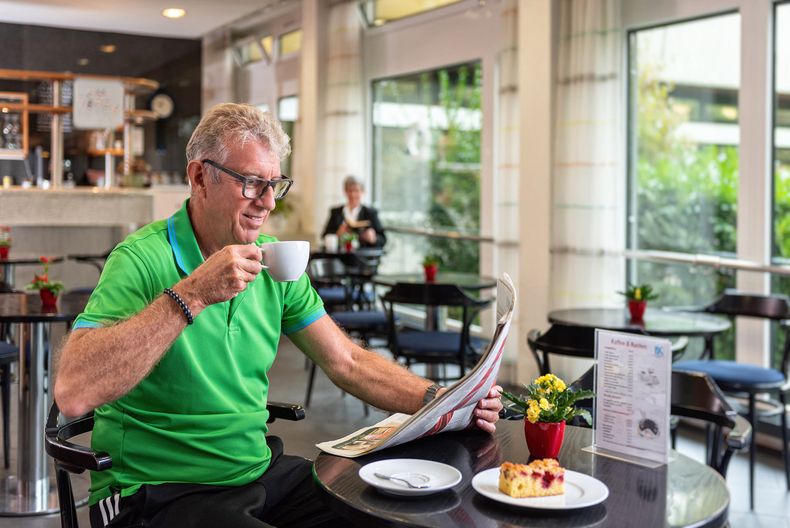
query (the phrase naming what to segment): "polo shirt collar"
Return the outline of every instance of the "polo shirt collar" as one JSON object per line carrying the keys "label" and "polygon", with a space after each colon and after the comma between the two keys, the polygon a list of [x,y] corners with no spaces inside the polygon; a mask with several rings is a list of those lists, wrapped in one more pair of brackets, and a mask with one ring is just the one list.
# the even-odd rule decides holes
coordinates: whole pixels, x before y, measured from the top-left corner
{"label": "polo shirt collar", "polygon": [[167,225],[168,239],[173,251],[174,257],[178,266],[184,274],[189,275],[199,266],[205,261],[196,239],[188,212],[188,207],[189,199],[187,198],[183,203],[182,207],[173,215],[167,219]]}

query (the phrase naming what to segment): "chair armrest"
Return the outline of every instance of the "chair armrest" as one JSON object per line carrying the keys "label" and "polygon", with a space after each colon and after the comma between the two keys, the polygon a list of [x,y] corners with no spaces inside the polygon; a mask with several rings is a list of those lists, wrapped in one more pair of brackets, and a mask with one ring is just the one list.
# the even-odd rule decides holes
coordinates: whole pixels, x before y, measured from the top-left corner
{"label": "chair armrest", "polygon": [[98,452],[93,450],[89,447],[78,445],[56,437],[46,436],[45,443],[46,452],[57,461],[58,465],[73,473],[81,473],[86,470],[97,471],[102,471],[112,467],[112,460],[109,454],[105,452]]}
{"label": "chair armrest", "polygon": [[269,418],[266,423],[270,423],[278,419],[282,419],[292,421],[298,421],[305,418],[305,410],[301,405],[270,401],[267,404],[267,409],[269,412]]}
{"label": "chair armrest", "polygon": [[738,414],[735,418],[735,426],[726,436],[726,440],[727,446],[740,451],[750,445],[750,440],[752,433],[752,425],[743,417]]}

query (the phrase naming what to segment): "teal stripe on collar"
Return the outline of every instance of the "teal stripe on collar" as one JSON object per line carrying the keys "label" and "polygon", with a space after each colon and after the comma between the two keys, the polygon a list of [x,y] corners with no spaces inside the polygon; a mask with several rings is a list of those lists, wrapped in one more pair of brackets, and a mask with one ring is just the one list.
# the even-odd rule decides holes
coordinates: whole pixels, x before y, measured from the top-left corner
{"label": "teal stripe on collar", "polygon": [[167,223],[168,237],[176,260],[177,264],[184,274],[189,274],[183,260],[182,254],[177,239],[175,225],[175,215],[167,218]]}

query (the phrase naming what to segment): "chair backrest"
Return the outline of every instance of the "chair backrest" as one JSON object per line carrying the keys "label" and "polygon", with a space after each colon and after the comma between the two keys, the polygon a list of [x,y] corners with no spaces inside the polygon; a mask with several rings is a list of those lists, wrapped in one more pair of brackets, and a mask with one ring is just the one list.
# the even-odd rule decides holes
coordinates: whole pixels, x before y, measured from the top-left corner
{"label": "chair backrest", "polygon": [[704,309],[705,312],[731,316],[745,316],[777,320],[790,319],[790,298],[782,294],[765,295],[746,293],[727,289],[720,298]]}
{"label": "chair backrest", "polygon": [[[527,336],[528,345],[534,357],[542,375],[550,372],[549,354],[554,354],[593,359],[595,355],[595,328],[569,325],[553,324],[547,332],[541,334],[539,330],[531,330]],[[542,352],[542,356],[538,352]]]}
{"label": "chair backrest", "polygon": [[[727,289],[722,296],[713,303],[704,308],[705,312],[730,316],[730,317],[743,316],[761,318],[776,321],[790,321],[790,299],[787,295],[781,294],[764,295],[740,292],[732,289]],[[790,325],[784,323],[781,328],[785,333],[785,340],[781,363],[778,368],[787,375],[790,367]]]}
{"label": "chair backrest", "polygon": [[316,258],[311,258],[308,264],[307,273],[313,282],[319,285],[324,285],[330,282],[340,282],[346,275],[346,270],[344,264],[338,259],[330,257],[320,257]]}

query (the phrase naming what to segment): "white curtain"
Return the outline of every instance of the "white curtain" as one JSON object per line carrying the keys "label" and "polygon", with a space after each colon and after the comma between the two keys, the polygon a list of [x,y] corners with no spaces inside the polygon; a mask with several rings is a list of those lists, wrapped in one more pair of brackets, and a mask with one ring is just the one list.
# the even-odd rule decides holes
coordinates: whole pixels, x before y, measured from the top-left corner
{"label": "white curtain", "polygon": [[322,230],[327,217],[329,207],[346,202],[342,190],[342,182],[346,175],[353,175],[364,180],[365,159],[363,89],[361,78],[361,46],[362,24],[357,2],[350,1],[338,4],[330,8],[327,32],[328,47],[326,69],[326,86],[323,113],[324,170],[316,178],[317,188],[323,191],[316,197],[317,227]]}
{"label": "white curtain", "polygon": [[625,260],[617,254],[625,248],[626,189],[624,122],[626,109],[622,59],[623,35],[620,22],[621,0],[561,0],[559,18],[553,183],[551,308],[615,305],[623,304],[616,291],[622,289],[625,275]]}
{"label": "white curtain", "polygon": [[[500,276],[504,271],[510,274],[514,284],[518,284],[518,266],[519,215],[517,199],[519,195],[519,126],[518,81],[518,0],[505,0],[500,13],[500,25],[499,48],[497,54],[497,83],[496,116],[494,138],[495,152],[493,177],[494,181],[494,221],[493,225],[495,244],[493,257],[494,265],[494,276]],[[510,339],[506,346],[506,358],[516,360],[519,343],[517,339]],[[521,336],[517,316],[513,322],[512,335]]]}

